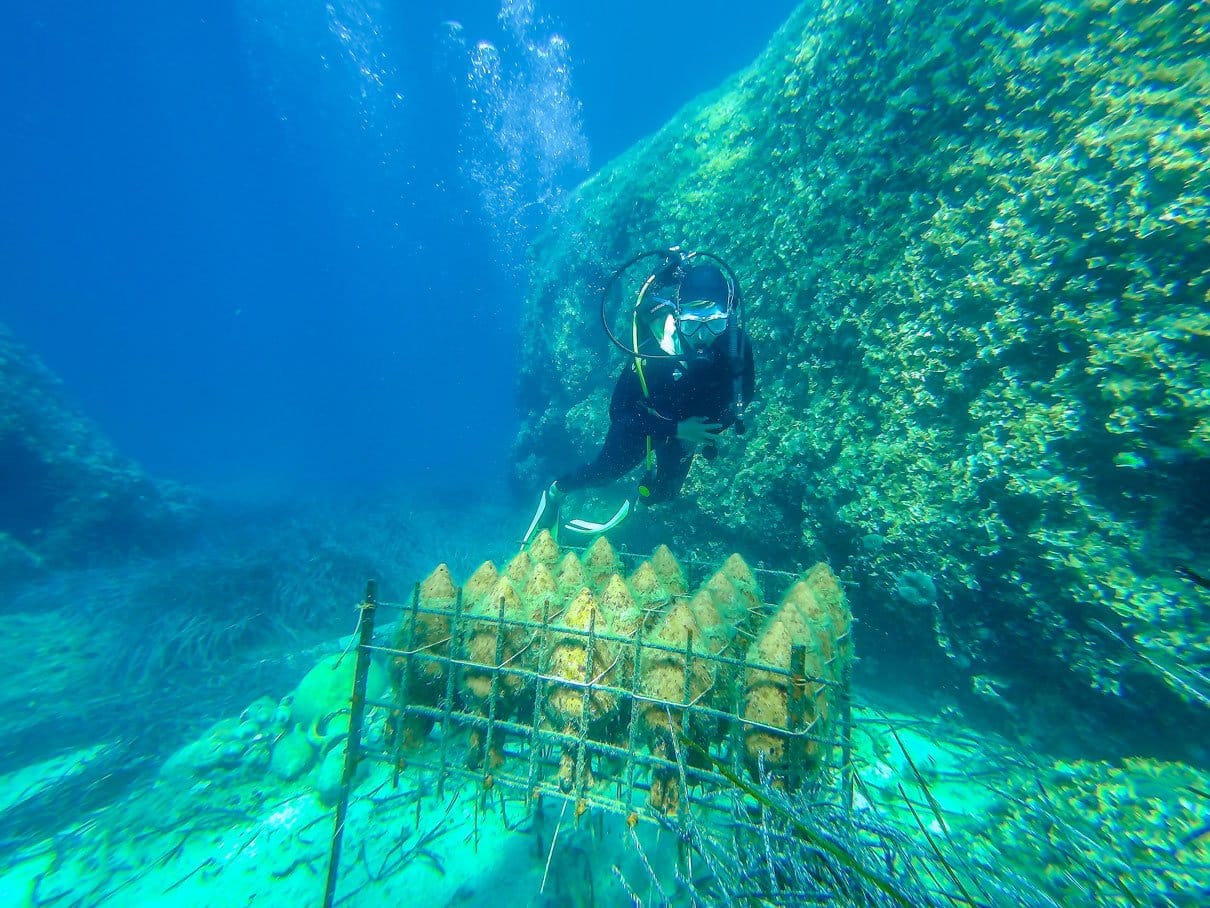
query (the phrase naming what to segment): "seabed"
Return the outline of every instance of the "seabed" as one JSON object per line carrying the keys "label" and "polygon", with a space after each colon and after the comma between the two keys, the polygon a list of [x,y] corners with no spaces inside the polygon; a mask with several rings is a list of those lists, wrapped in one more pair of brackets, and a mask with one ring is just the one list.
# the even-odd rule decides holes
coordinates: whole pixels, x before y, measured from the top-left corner
{"label": "seabed", "polygon": [[[486,796],[477,781],[447,782],[444,797],[382,763],[370,764],[349,807],[337,903],[450,905],[475,904],[480,897],[500,906],[554,904],[609,906],[633,904],[618,875],[649,905],[677,901],[676,871],[683,864],[675,832],[644,823],[631,829],[623,818],[592,811],[576,820],[566,803],[528,806],[510,799]],[[264,779],[183,786],[163,777],[137,798],[18,853],[0,876],[0,903],[12,905],[129,905],[198,906],[244,904],[319,904],[322,897],[332,832],[332,810],[320,803],[309,785],[268,784]],[[960,781],[960,773],[973,757],[970,740],[924,737],[925,728],[938,734],[942,726],[919,717],[890,715],[919,765],[945,767],[949,777],[933,788],[947,815],[976,817],[990,801],[985,786]],[[40,790],[88,764],[97,747],[15,772],[0,781],[6,805],[37,797]],[[866,735],[888,750],[861,773],[866,788],[880,792],[909,781],[903,761],[890,757],[890,743]],[[643,861],[660,872],[662,894],[647,874]],[[436,741],[418,756],[436,759]]]}
{"label": "seabed", "polygon": [[[1185,764],[1138,758],[1064,761],[971,722],[952,706],[939,709],[845,679],[814,686],[796,669],[784,691],[815,690],[817,717],[832,715],[821,733],[789,692],[780,776],[751,763],[753,733],[766,727],[738,709],[697,706],[688,693],[698,665],[729,658],[688,646],[681,666],[686,692],[657,701],[640,692],[638,667],[617,682],[588,662],[575,712],[582,717],[574,774],[567,775],[570,732],[545,729],[542,691],[575,690],[576,681],[557,672],[552,654],[561,646],[609,644],[612,625],[603,614],[601,628],[506,617],[502,598],[498,618],[455,603],[424,605],[434,577],[450,582],[443,564],[407,603],[377,603],[369,585],[355,635],[332,643],[295,689],[280,700],[258,697],[142,775],[121,798],[90,810],[89,794],[131,767],[129,744],[95,744],[0,777],[0,813],[14,830],[0,877],[0,905],[47,906],[139,905],[208,906],[300,904],[461,906],[806,905],[1200,905],[1210,892],[1210,777]],[[687,703],[671,726],[697,732],[672,738],[679,801],[649,799],[663,759],[643,750],[635,734],[654,702],[662,715]],[[442,676],[443,704],[455,703],[456,679],[492,674],[490,709],[401,703],[408,684],[433,663],[458,668]],[[491,665],[417,644],[418,620],[426,612],[447,622],[445,643],[468,639],[458,621],[495,640]],[[599,694],[611,692],[625,705],[630,732],[612,747],[588,734],[587,713]],[[538,679],[529,732],[494,705],[509,676]],[[633,666],[647,667],[681,651],[662,645],[659,620],[649,633],[613,641],[634,648]],[[504,656],[511,626],[535,633],[536,663]],[[807,776],[784,772],[812,741],[818,744]],[[408,715],[431,716],[416,743],[403,737]],[[796,581],[767,619],[770,628],[805,584]],[[728,661],[749,678],[770,673],[748,658]],[[847,666],[847,622],[842,622],[833,664]],[[390,684],[382,661],[410,652]],[[332,864],[338,819],[345,807],[339,860]],[[467,762],[470,747],[504,762]],[[375,629],[374,614],[393,609],[397,619]],[[691,602],[687,586],[668,602]],[[719,590],[717,574],[698,588]],[[360,761],[348,765],[350,741]],[[472,743],[468,728],[487,735]],[[78,817],[47,835],[64,817]]]}

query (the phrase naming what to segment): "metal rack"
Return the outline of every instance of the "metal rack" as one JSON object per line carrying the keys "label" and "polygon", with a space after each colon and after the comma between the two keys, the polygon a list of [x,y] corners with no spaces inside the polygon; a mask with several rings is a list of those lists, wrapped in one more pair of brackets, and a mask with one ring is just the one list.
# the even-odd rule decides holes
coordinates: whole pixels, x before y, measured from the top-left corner
{"label": "metal rack", "polygon": [[[370,580],[361,603],[347,748],[330,854],[324,905],[333,905],[349,798],[358,766],[364,759],[387,763],[399,774],[428,773],[441,796],[448,780],[476,781],[482,790],[514,795],[530,809],[544,799],[569,802],[577,819],[591,809],[622,816],[631,827],[640,822],[689,824],[720,810],[732,816],[738,780],[754,768],[745,757],[745,735],[758,728],[784,740],[788,758],[776,784],[793,791],[808,780],[829,789],[836,802],[851,805],[851,700],[847,659],[832,671],[843,647],[836,645],[821,677],[806,671],[812,653],[802,644],[791,649],[790,669],[750,664],[739,657],[697,649],[690,634],[683,649],[646,638],[642,624],[630,638],[596,630],[595,613],[587,629],[566,626],[545,605],[540,622],[506,617],[503,601],[494,616],[465,613],[461,588],[451,606],[423,604],[417,583],[409,603],[378,601],[376,581]],[[368,709],[383,709],[393,723],[415,716],[439,727],[439,741],[416,755],[405,751],[401,731],[383,748],[365,748],[362,733]],[[774,727],[744,718],[745,672],[752,669],[784,678],[788,696],[788,727]],[[662,699],[642,693],[641,672],[645,655],[659,652],[684,661],[681,699]],[[550,674],[554,639],[582,638],[585,649],[584,682]],[[579,720],[561,731],[545,722],[545,701],[553,688],[575,688],[582,694]],[[368,671],[375,654],[398,662],[402,677],[391,700],[366,699]],[[446,687],[436,706],[407,702],[405,694],[419,665],[438,664]],[[664,710],[670,730],[670,757],[646,752],[640,734],[640,716],[650,710]],[[467,671],[491,676],[485,710],[467,710],[459,703],[458,682]],[[495,664],[479,663],[461,657],[470,630],[495,630]],[[526,716],[504,716],[500,701],[505,678],[532,688]],[[647,806],[647,796],[656,777],[676,783],[678,795],[677,817]],[[427,614],[449,622],[449,639],[424,647],[416,647],[417,619]],[[592,727],[589,705],[600,695],[616,698],[618,720],[607,735]],[[392,647],[374,639],[381,613],[398,617],[405,645]],[[482,758],[476,768],[454,757],[471,730],[482,736]],[[809,706],[808,699],[822,690],[839,721],[825,723]],[[692,695],[693,670],[703,665],[715,680],[708,692]],[[521,652],[505,658],[506,638],[519,632],[528,639]],[[617,653],[610,666],[594,665],[599,643]],[[719,733],[694,741],[694,730],[717,729]],[[593,780],[593,763],[608,767],[601,778]],[[557,770],[573,760],[571,778]],[[628,678],[615,678],[620,665],[628,669]],[[504,756],[500,765],[493,765],[493,751]],[[834,643],[846,644],[849,630]]]}

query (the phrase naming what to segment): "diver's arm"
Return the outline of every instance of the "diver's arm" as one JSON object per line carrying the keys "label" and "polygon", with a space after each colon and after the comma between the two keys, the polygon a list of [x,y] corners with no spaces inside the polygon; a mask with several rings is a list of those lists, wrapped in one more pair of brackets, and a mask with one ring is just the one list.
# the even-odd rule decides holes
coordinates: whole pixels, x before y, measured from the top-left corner
{"label": "diver's arm", "polygon": [[616,384],[610,406],[610,418],[613,423],[625,425],[633,434],[646,436],[650,435],[654,439],[671,437],[676,434],[677,428],[676,422],[662,417],[649,406],[636,371],[632,365],[623,371]]}
{"label": "diver's arm", "polygon": [[717,342],[724,353],[716,358],[712,367],[720,387],[720,396],[716,421],[724,428],[736,427],[737,434],[744,434],[743,421],[744,411],[753,398],[755,382],[753,354],[750,341],[746,333],[736,328],[738,335],[730,337],[725,336]]}

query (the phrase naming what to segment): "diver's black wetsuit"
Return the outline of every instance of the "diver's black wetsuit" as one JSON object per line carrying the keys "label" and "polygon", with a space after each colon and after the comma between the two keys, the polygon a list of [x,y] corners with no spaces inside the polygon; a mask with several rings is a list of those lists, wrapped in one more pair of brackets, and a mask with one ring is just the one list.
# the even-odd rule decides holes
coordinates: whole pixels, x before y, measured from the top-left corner
{"label": "diver's black wetsuit", "polygon": [[734,378],[739,371],[744,401],[750,401],[754,390],[754,368],[750,342],[741,334],[738,360],[733,366],[730,355],[731,331],[741,330],[733,327],[713,342],[706,357],[699,361],[658,358],[647,359],[643,367],[651,399],[646,398],[633,362],[619,376],[610,404],[611,424],[601,450],[593,461],[555,481],[562,491],[572,491],[609,482],[624,475],[638,465],[646,455],[646,439],[650,435],[658,466],[647,502],[668,500],[678,492],[687,475],[694,452],[677,438],[677,425],[688,417],[700,417],[728,428],[736,422]]}

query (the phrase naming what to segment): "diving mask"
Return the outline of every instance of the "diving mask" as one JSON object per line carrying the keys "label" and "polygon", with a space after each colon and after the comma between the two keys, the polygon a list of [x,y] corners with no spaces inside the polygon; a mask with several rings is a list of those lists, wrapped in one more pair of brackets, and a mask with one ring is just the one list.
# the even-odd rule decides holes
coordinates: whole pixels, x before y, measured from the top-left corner
{"label": "diving mask", "polygon": [[728,326],[728,312],[715,301],[701,301],[682,305],[677,320],[680,332],[684,338],[697,344],[707,343],[722,335]]}

